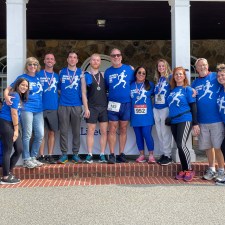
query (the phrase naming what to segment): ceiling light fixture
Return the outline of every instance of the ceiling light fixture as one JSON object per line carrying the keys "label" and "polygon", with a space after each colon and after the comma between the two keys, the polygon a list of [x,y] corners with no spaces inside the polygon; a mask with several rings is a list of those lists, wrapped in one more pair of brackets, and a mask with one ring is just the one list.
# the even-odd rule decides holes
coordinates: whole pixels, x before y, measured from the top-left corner
{"label": "ceiling light fixture", "polygon": [[100,27],[105,27],[106,23],[106,20],[104,19],[97,19],[97,26]]}

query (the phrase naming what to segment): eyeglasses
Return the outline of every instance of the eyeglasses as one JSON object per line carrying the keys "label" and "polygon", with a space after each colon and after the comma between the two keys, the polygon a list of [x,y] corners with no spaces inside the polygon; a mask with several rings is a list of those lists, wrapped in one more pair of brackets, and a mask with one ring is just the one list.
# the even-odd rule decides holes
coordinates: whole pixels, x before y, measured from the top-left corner
{"label": "eyeglasses", "polygon": [[114,58],[118,57],[118,58],[122,55],[120,54],[111,54],[111,57]]}
{"label": "eyeglasses", "polygon": [[142,75],[146,75],[146,73],[144,72],[138,71],[137,74]]}
{"label": "eyeglasses", "polygon": [[34,66],[35,67],[39,65],[34,63],[32,63],[34,64],[31,63],[26,65],[30,66]]}

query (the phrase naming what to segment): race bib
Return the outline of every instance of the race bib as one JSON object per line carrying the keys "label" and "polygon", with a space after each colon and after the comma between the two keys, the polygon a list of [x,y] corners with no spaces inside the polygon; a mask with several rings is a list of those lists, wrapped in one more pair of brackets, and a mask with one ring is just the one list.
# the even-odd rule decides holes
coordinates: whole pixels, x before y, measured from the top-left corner
{"label": "race bib", "polygon": [[155,97],[155,103],[158,104],[165,104],[165,96],[160,94],[156,94]]}
{"label": "race bib", "polygon": [[121,103],[110,101],[108,102],[108,106],[107,110],[117,112],[119,112],[121,104]]}
{"label": "race bib", "polygon": [[139,114],[137,115],[143,114],[147,114],[147,105],[134,105],[134,114]]}

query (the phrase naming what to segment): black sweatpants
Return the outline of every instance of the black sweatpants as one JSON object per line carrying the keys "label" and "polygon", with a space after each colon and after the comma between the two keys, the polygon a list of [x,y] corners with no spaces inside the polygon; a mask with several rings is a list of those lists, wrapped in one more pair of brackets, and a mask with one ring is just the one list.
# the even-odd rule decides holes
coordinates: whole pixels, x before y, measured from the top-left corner
{"label": "black sweatpants", "polygon": [[[22,140],[20,134],[19,135],[16,141],[13,144],[13,140],[14,130],[13,123],[11,122],[0,118],[0,134],[3,146],[3,160],[2,164],[3,172],[3,176],[8,176],[9,174],[15,166],[22,152]],[[14,147],[14,152],[11,157],[12,148]]]}
{"label": "black sweatpants", "polygon": [[175,141],[177,145],[178,151],[179,156],[183,172],[185,170],[191,170],[191,159],[190,152],[186,145],[192,126],[190,121],[187,121],[185,122],[174,124],[171,125],[171,130]]}

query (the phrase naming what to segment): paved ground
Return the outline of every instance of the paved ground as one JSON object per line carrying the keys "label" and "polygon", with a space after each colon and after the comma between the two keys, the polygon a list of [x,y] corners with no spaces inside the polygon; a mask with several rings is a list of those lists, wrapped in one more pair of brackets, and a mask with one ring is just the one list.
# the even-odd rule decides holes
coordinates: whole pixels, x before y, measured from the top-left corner
{"label": "paved ground", "polygon": [[38,224],[57,225],[88,224],[95,225],[108,224],[106,225],[116,224],[120,225],[127,224],[131,225],[135,224],[169,224],[174,225],[179,224],[186,225],[214,224],[221,225],[225,223],[225,219],[224,215],[225,209],[225,188],[211,185],[185,185],[121,185],[99,186],[78,186],[68,187],[26,188],[4,189],[0,189],[0,199],[1,225],[34,225]]}

